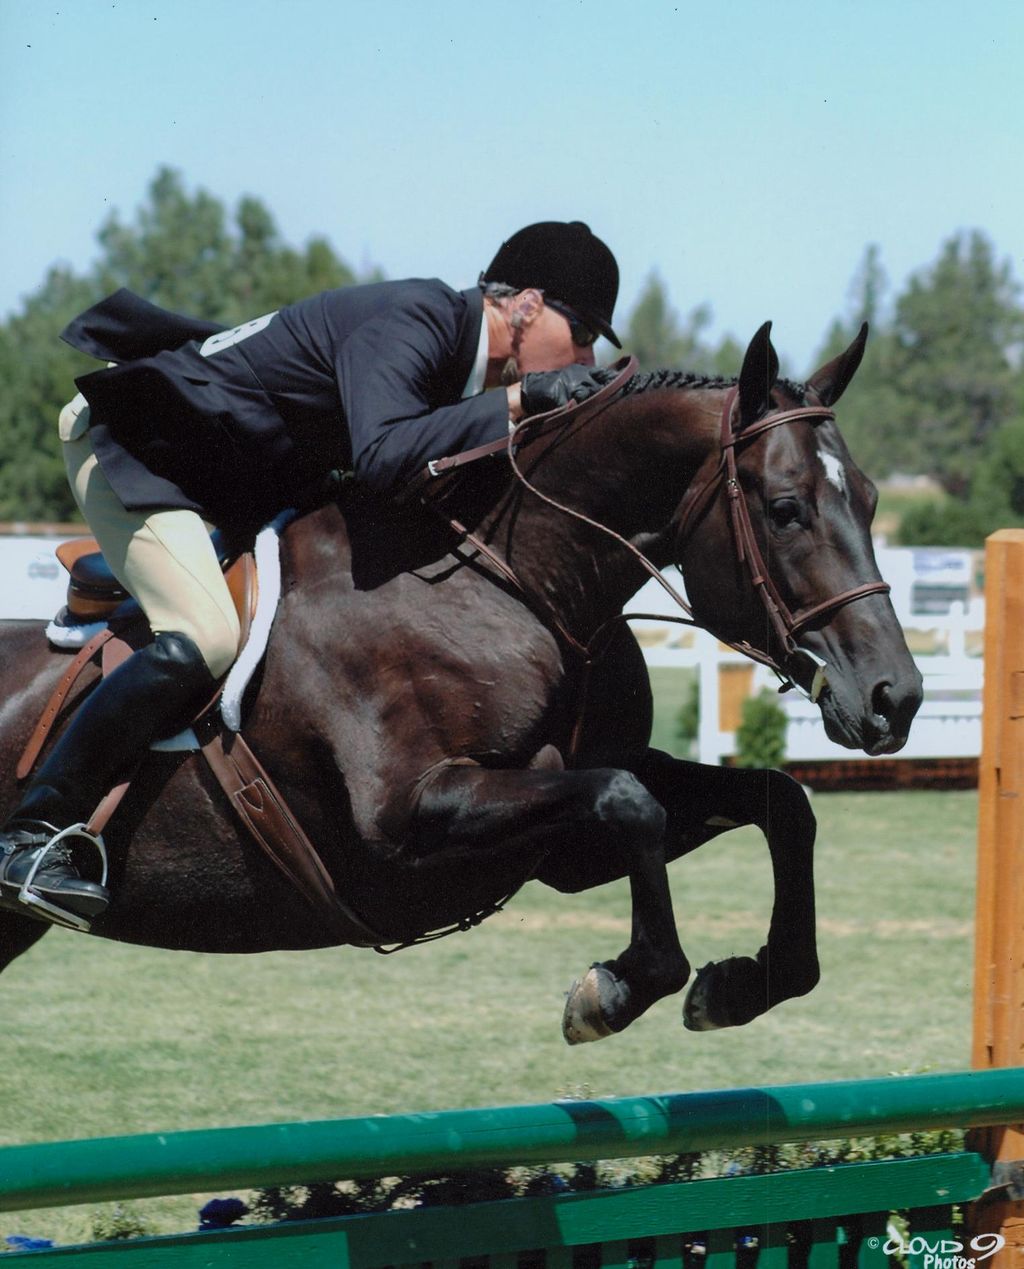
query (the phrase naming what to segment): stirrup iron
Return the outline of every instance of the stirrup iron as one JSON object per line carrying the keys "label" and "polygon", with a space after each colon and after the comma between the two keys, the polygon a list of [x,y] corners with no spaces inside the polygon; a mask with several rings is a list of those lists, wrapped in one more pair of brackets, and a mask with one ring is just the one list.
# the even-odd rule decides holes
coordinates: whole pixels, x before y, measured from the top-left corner
{"label": "stirrup iron", "polygon": [[[90,920],[56,905],[45,899],[32,888],[32,884],[50,851],[66,839],[73,838],[84,840],[96,849],[100,856],[102,871],[100,885],[106,886],[108,874],[108,858],[101,834],[90,831],[85,823],[79,822],[61,830],[54,830],[54,836],[42,847],[37,848],[36,856],[18,892],[18,900],[25,905],[45,913],[50,923],[79,932],[89,932],[91,925]],[[52,829],[52,825],[44,824],[45,828]]]}

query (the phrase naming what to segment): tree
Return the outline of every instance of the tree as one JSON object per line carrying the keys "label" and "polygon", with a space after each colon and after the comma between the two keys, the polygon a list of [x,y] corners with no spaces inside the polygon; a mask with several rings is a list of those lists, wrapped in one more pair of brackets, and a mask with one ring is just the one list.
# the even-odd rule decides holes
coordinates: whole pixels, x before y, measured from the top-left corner
{"label": "tree", "polygon": [[350,284],[357,278],[323,238],[314,238],[300,251],[282,242],[270,213],[256,197],[242,198],[232,218],[219,200],[203,190],[189,193],[179,172],[165,167],[157,172],[144,202],[129,222],[112,213],[97,233],[102,255],[97,266],[82,278],[64,269],[53,269],[21,311],[0,326],[0,433],[5,439],[0,461],[0,519],[69,519],[78,515],[65,479],[56,433],[57,412],[73,393],[73,378],[96,368],[96,364],[62,344],[56,336],[73,316],[123,285],[170,309],[232,325],[318,291]]}
{"label": "tree", "polygon": [[986,507],[972,491],[975,473],[1003,429],[1024,409],[1024,386],[1020,366],[1024,319],[1009,262],[998,262],[992,245],[979,231],[957,234],[942,245],[936,262],[914,276],[890,307],[885,276],[877,246],[868,247],[851,285],[848,318],[835,322],[820,356],[823,362],[846,346],[863,319],[872,327],[863,364],[842,402],[843,433],[857,462],[877,478],[900,472],[932,475],[958,500],[958,506],[915,510],[900,533],[904,541],[957,543],[980,540],[993,524],[993,506]]}
{"label": "tree", "polygon": [[986,510],[992,522],[990,532],[999,527],[1016,527],[1024,525],[1024,411],[995,432],[975,469],[971,486],[971,504]]}
{"label": "tree", "polygon": [[710,305],[701,304],[692,309],[682,322],[670,304],[666,287],[656,272],[652,271],[629,317],[624,337],[624,347],[637,357],[641,370],[676,369],[700,373],[736,375],[742,362],[743,350],[735,340],[727,335],[715,349],[705,343],[704,336],[713,319]]}
{"label": "tree", "polygon": [[352,284],[357,278],[321,237],[311,240],[302,252],[283,244],[271,215],[261,202],[250,195],[241,199],[232,225],[222,204],[203,190],[189,196],[179,172],[163,167],[150,185],[147,199],[131,225],[124,225],[114,212],[97,235],[105,252],[98,271],[104,292],[124,285],[158,304],[188,314],[233,324],[321,290]]}
{"label": "tree", "polygon": [[906,426],[892,427],[892,421],[903,416],[903,406],[892,377],[893,339],[887,314],[889,285],[878,244],[869,244],[853,276],[848,291],[846,315],[834,320],[815,360],[816,365],[823,365],[849,347],[864,321],[869,324],[869,337],[863,361],[842,400],[842,426],[844,437],[856,463],[875,477],[885,476],[897,471],[918,471],[919,456],[914,429]]}
{"label": "tree", "polygon": [[997,262],[991,242],[977,230],[946,241],[934,266],[913,278],[895,306],[891,375],[902,399],[904,425],[913,427],[921,463],[918,469],[936,477],[950,493],[965,497],[975,468],[992,435],[1014,415],[1020,374],[1015,364],[1024,336],[1024,316],[1017,301],[1019,292],[1008,261]]}
{"label": "tree", "polygon": [[0,520],[68,520],[78,515],[65,475],[55,428],[58,411],[74,392],[73,377],[95,367],[95,363],[56,340],[55,335],[73,315],[100,297],[93,285],[63,269],[54,269],[19,313],[0,326],[0,381],[5,386],[0,398],[0,434],[5,440],[0,458]]}
{"label": "tree", "polygon": [[899,525],[898,539],[904,546],[936,546],[981,547],[987,534],[999,527],[986,512],[975,505],[955,498],[948,498],[941,503],[927,502],[911,507],[904,515]]}
{"label": "tree", "polygon": [[900,526],[900,540],[909,545],[951,545],[982,547],[986,537],[999,528],[1024,526],[1024,413],[997,429],[985,447],[973,472],[968,500],[946,499],[942,505],[928,504],[914,508],[905,515]]}
{"label": "tree", "polygon": [[691,313],[686,328],[682,327],[677,314],[670,305],[664,283],[656,273],[652,271],[630,315],[625,336],[625,345],[638,359],[641,370],[691,368],[699,346],[699,334],[710,318],[705,307]]}

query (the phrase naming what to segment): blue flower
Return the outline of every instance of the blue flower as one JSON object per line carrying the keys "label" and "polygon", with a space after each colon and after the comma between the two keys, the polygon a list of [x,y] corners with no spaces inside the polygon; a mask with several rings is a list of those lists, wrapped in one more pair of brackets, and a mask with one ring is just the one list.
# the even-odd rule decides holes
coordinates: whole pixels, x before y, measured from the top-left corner
{"label": "blue flower", "polygon": [[199,1230],[207,1230],[225,1228],[233,1224],[248,1213],[249,1209],[243,1201],[235,1196],[230,1198],[216,1198],[209,1201],[199,1210],[200,1221]]}

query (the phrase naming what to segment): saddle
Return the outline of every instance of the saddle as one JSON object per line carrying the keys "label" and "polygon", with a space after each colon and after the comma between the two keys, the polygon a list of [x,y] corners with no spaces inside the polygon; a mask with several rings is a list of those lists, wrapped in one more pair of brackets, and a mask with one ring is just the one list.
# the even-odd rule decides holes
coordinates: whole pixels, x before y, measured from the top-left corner
{"label": "saddle", "polygon": [[[180,736],[153,746],[160,749],[199,749],[239,818],[267,856],[346,944],[377,946],[381,940],[337,895],[333,881],[319,854],[239,731],[223,722],[220,705],[222,686]],[[142,610],[117,581],[93,538],[63,542],[55,552],[69,575],[66,606],[47,630],[53,643],[80,648],[55,688],[22,755],[16,773],[19,781],[29,777],[57,720],[77,684],[98,663],[100,673],[106,676],[152,636]],[[240,649],[247,647],[260,593],[256,556],[252,549],[240,549],[215,529],[211,538],[237,611],[241,628]],[[88,829],[99,835],[129,787],[130,778],[107,794],[90,819]]]}
{"label": "saddle", "polygon": [[[121,608],[123,618],[130,614],[127,604],[135,607],[133,600],[114,575],[93,537],[66,541],[56,548],[56,555],[69,574],[66,607],[57,618],[70,626],[109,620]],[[245,642],[258,594],[254,555],[231,542],[221,530],[214,529],[210,536],[234,602],[242,627],[241,647]]]}

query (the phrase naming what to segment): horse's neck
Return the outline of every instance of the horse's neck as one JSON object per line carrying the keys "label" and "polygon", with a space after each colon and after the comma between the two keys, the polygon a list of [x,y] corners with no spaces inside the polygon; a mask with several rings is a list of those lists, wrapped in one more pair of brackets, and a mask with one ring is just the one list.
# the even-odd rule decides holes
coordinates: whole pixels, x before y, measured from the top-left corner
{"label": "horse's neck", "polygon": [[[532,483],[542,493],[626,539],[660,568],[672,562],[673,517],[693,477],[717,447],[723,389],[672,389],[635,394],[611,405],[560,443],[552,445],[531,469],[526,452],[524,466]],[[544,599],[573,633],[585,638],[620,610],[647,577],[641,564],[620,542],[526,492],[499,509],[488,529],[488,538],[500,548],[526,589]]]}

